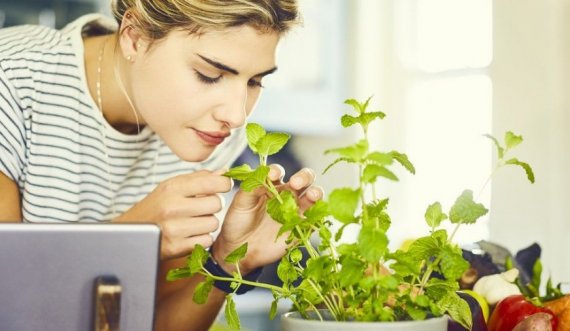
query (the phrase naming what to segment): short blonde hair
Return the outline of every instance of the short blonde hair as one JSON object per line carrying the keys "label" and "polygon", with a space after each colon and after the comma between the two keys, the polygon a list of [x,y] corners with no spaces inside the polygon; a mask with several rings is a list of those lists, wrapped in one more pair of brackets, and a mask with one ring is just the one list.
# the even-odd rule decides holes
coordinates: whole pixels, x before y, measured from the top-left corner
{"label": "short blonde hair", "polygon": [[131,13],[135,25],[145,36],[154,40],[160,40],[173,30],[185,30],[191,33],[198,33],[203,30],[218,30],[245,25],[251,26],[263,32],[273,32],[284,33],[299,22],[299,16],[297,0],[113,0],[113,15],[120,25],[127,11]]}

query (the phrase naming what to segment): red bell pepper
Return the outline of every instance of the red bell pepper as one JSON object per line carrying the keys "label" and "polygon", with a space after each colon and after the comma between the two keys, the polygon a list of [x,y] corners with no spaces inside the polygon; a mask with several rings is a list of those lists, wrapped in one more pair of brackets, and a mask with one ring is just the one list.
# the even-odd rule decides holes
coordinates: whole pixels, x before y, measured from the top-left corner
{"label": "red bell pepper", "polygon": [[510,331],[514,329],[517,324],[527,317],[536,313],[543,312],[552,315],[551,325],[553,331],[557,330],[558,321],[556,316],[550,309],[543,307],[538,307],[529,301],[522,295],[511,295],[500,301],[495,308],[488,323],[488,331]]}

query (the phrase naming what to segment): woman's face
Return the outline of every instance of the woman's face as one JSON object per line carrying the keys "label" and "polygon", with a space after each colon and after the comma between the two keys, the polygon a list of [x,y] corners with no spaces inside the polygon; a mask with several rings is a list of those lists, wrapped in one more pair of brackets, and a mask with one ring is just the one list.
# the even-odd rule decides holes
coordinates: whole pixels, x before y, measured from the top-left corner
{"label": "woman's face", "polygon": [[279,38],[279,33],[262,33],[250,26],[242,26],[221,31],[208,31],[202,34],[189,34],[183,31],[173,31],[164,39],[153,45],[147,52],[140,50],[127,72],[128,78],[127,88],[133,103],[144,123],[150,126],[164,141],[177,156],[184,160],[197,162],[207,159],[218,145],[231,134],[233,129],[243,126],[254,108],[261,93],[263,77],[275,71],[275,53]]}

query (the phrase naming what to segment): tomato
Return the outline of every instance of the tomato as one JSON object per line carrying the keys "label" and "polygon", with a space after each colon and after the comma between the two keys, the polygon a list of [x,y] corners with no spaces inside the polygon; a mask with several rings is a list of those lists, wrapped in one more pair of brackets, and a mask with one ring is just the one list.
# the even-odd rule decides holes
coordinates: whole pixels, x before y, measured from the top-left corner
{"label": "tomato", "polygon": [[553,312],[550,309],[536,306],[530,302],[526,300],[524,296],[520,295],[511,295],[500,301],[495,308],[488,323],[488,331],[510,331],[520,322],[527,317],[536,313],[543,312],[552,315],[552,330],[556,331],[558,322],[557,318]]}

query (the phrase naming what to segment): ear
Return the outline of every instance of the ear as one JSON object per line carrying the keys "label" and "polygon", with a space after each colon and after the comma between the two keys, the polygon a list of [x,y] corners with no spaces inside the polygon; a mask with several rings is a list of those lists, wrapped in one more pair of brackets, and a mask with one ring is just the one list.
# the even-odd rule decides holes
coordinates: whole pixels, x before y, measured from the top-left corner
{"label": "ear", "polygon": [[144,41],[144,36],[141,31],[137,28],[136,19],[130,9],[124,14],[119,31],[119,45],[121,52],[122,56],[129,62],[134,62],[137,57],[143,54],[145,42]]}

